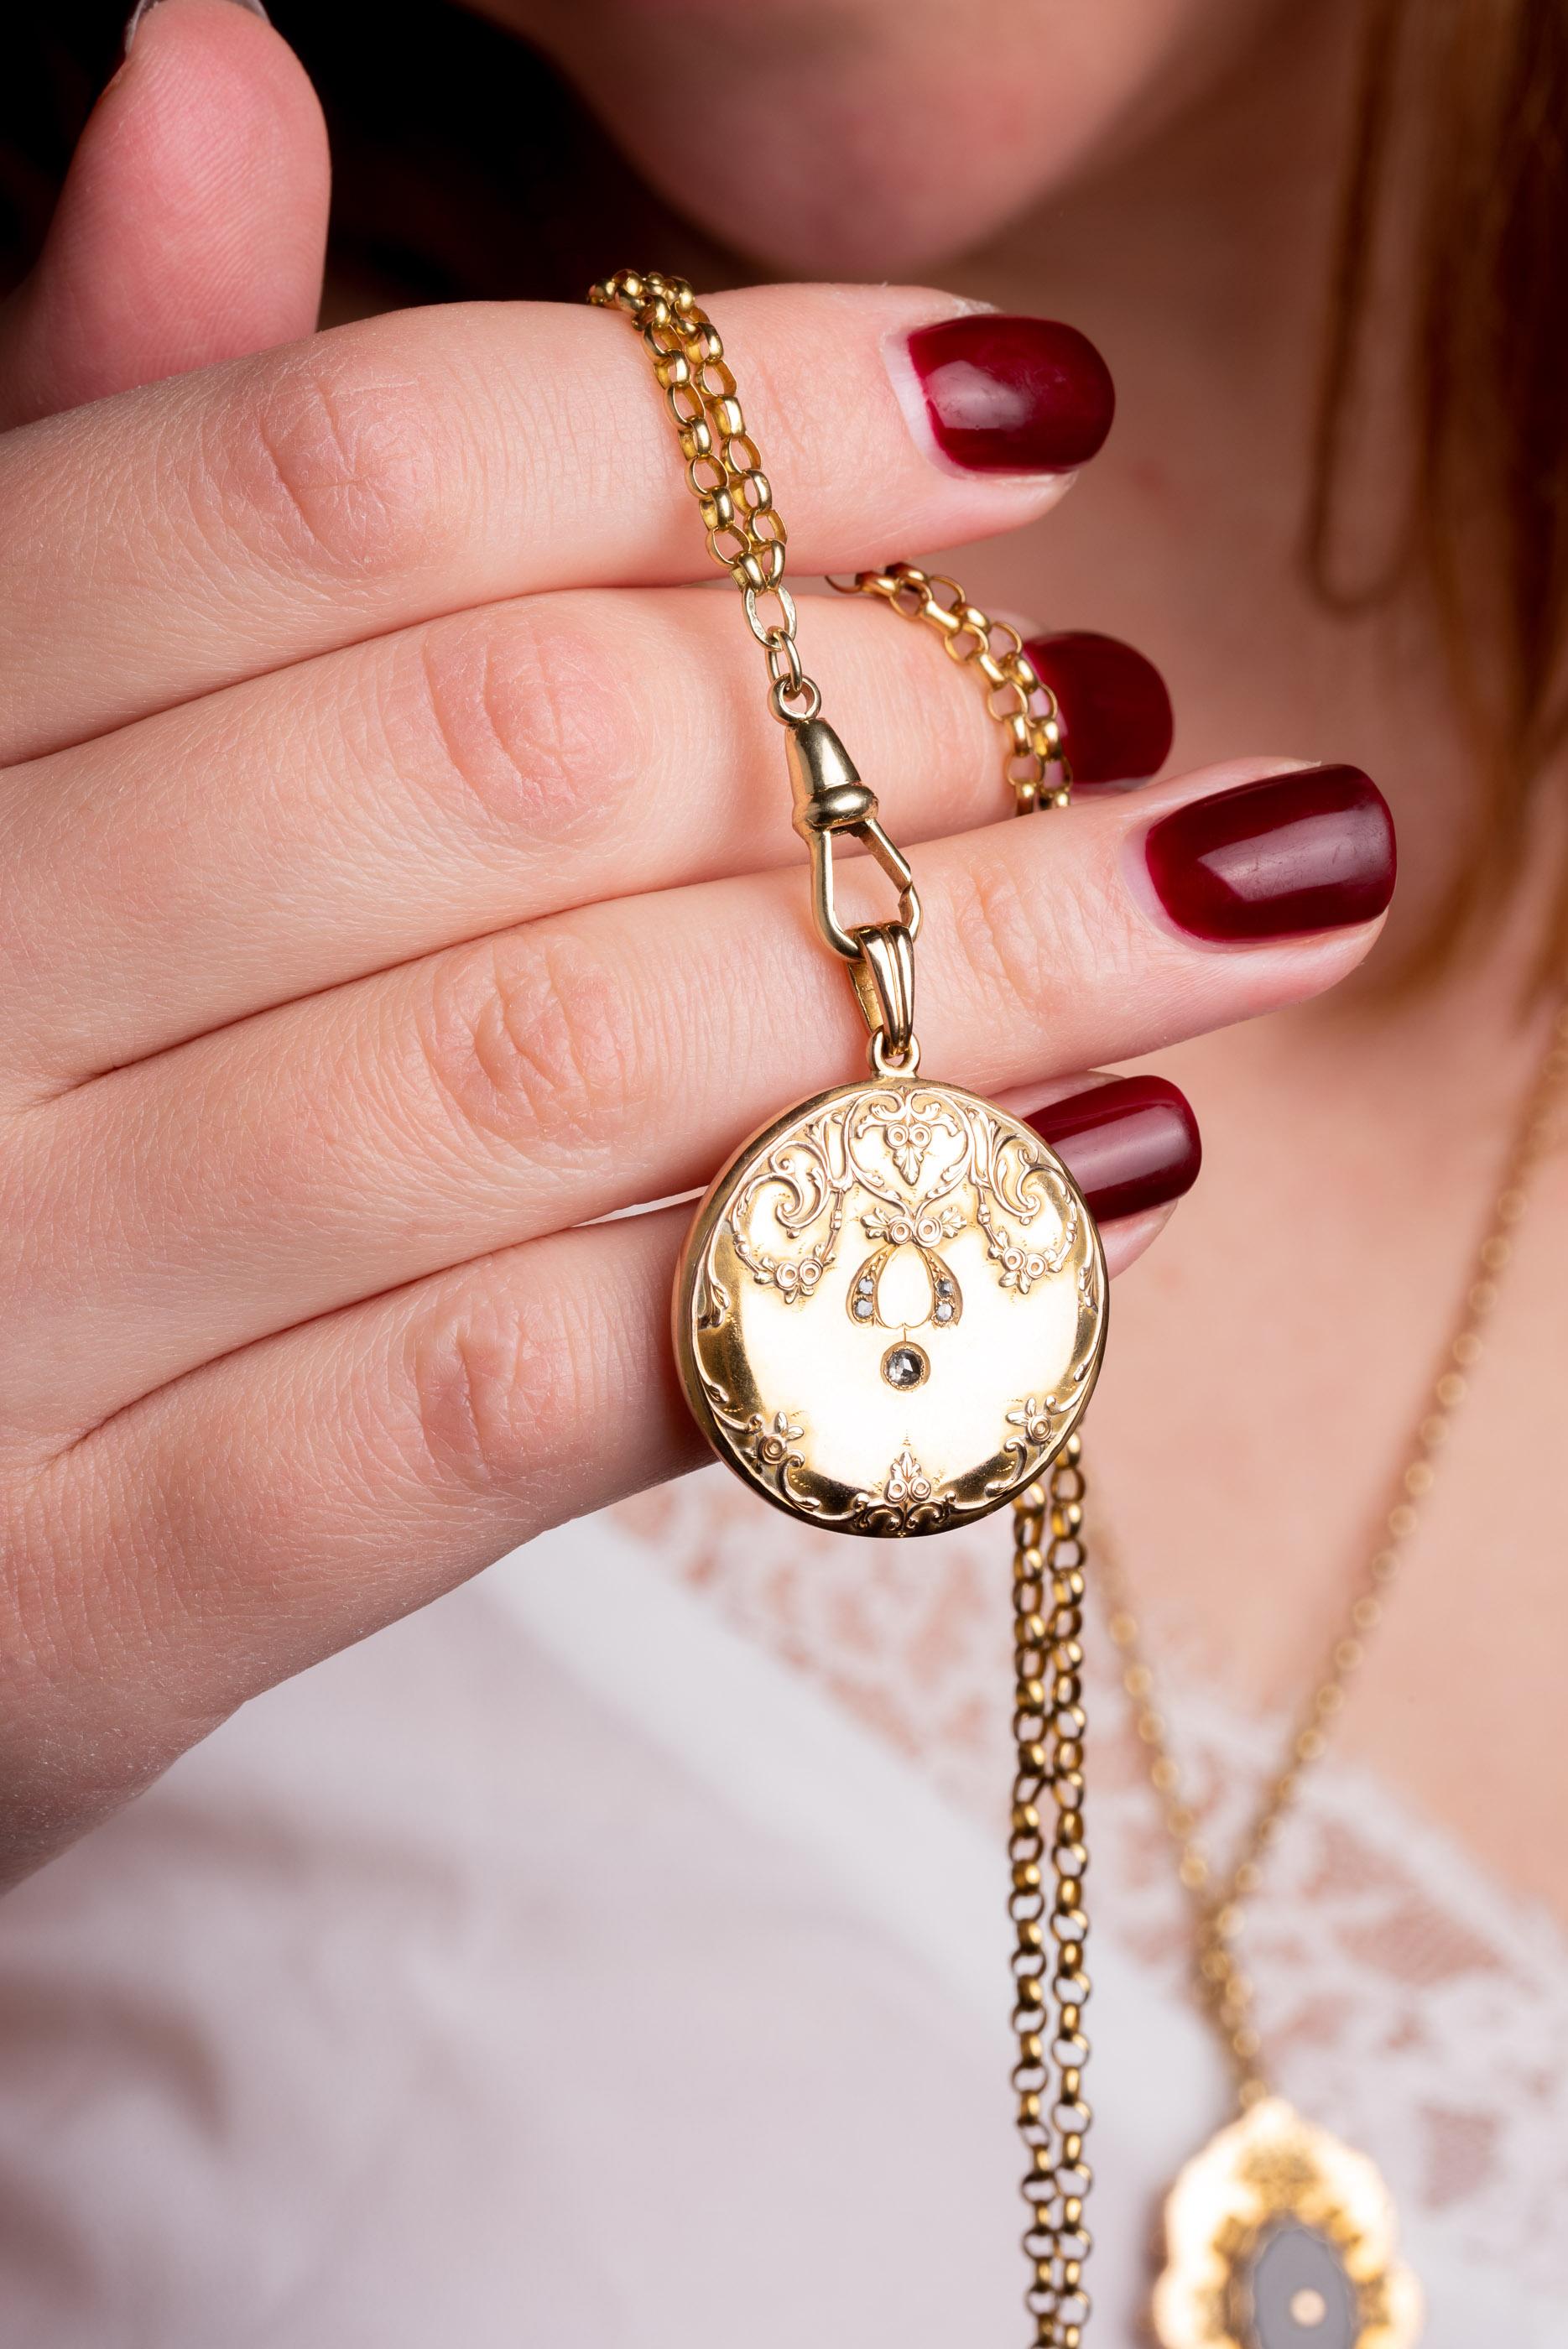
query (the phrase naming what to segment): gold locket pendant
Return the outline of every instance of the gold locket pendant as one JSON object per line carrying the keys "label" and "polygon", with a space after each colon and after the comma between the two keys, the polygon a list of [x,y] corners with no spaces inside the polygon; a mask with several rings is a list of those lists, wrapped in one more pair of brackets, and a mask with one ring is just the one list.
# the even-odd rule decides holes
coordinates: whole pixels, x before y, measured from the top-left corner
{"label": "gold locket pendant", "polygon": [[[909,865],[880,824],[877,802],[821,715],[821,692],[800,665],[794,602],[783,576],[785,537],[719,334],[684,280],[623,270],[592,288],[591,301],[631,317],[654,367],[713,557],[732,576],[769,672],[768,706],[785,732],[795,829],[811,851],[813,912],[823,942],[846,963],[869,1035],[870,1077],[816,1095],[779,1114],[732,1155],[698,1209],[677,1276],[674,1350],[691,1408],[726,1464],[772,1504],[813,1525],[885,1537],[935,1534],[1012,1503],[1015,1767],[1009,1840],[1017,2119],[1026,2151],[1026,2305],[1036,2349],[1080,2349],[1085,2310],[1085,2033],[1082,1636],[1085,1588],[1084,1480],[1075,1430],[1096,1379],[1106,1335],[1106,1270],[1093,1217],[1062,1163],[1027,1126],[974,1093],[922,1077],[913,1024],[914,954],[921,911]],[[1071,787],[1055,707],[1016,629],[971,605],[957,584],[900,564],[852,583],[939,632],[950,657],[976,675],[1004,739],[1003,772],[1018,813],[1066,805]],[[845,927],[835,906],[834,843],[848,837],[864,847],[897,891],[897,918]]]}
{"label": "gold locket pendant", "polygon": [[1104,1347],[1106,1273],[1096,1227],[1066,1171],[1037,1135],[993,1105],[956,1087],[895,1071],[818,1095],[785,1112],[737,1151],[701,1202],[683,1260],[674,1302],[676,1348],[689,1402],[722,1458],[774,1505],[836,1531],[897,1537],[932,1534],[990,1513],[1038,1476],[1071,1433],[1087,1402]]}
{"label": "gold locket pendant", "polygon": [[[698,1210],[678,1274],[673,1312],[676,1357],[690,1405],[720,1457],[772,1504],[815,1525],[846,1533],[898,1537],[933,1534],[990,1514],[1039,1477],[1073,1432],[1094,1386],[1105,1343],[1106,1278],[1096,1226],[1067,1171],[1040,1137],[1005,1112],[959,1087],[921,1078],[913,1030],[913,942],[919,918],[906,864],[876,821],[876,804],[830,728],[815,717],[790,726],[788,746],[797,828],[812,846],[817,926],[850,966],[871,1034],[871,1076],[794,1104],[742,1145],[717,1176]],[[834,905],[831,841],[846,832],[862,838],[901,891],[898,922],[846,931]]]}
{"label": "gold locket pendant", "polygon": [[1422,2323],[1422,2297],[1415,2277],[1397,2258],[1394,2205],[1373,2162],[1299,2116],[1284,2099],[1266,2095],[1220,2133],[1182,2169],[1166,2202],[1167,2265],[1155,2291],[1152,2326],[1162,2349],[1414,2349]]}

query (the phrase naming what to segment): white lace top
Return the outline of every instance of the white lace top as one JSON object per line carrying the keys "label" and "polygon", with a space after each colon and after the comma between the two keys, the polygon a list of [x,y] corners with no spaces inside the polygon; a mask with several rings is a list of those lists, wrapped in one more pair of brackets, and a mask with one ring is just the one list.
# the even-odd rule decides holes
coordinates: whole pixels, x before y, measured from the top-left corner
{"label": "white lace top", "polygon": [[[1022,2338],[1014,2149],[1007,2095],[1002,1827],[1008,1773],[1005,1540],[993,1526],[907,1547],[813,1537],[712,1472],[520,1552],[468,1589],[251,1707],[130,1810],[0,1908],[0,2300],[9,2349],[424,2349],[439,2339],[473,2349],[937,2349]],[[1378,2160],[1401,2205],[1405,2251],[1428,2292],[1426,2349],[1563,2349],[1568,2324],[1568,1944],[1367,1778],[1325,1761],[1275,1853],[1248,1950],[1272,2074],[1284,2095]],[[1092,1751],[1095,2349],[1134,2349],[1160,2191],[1227,2111],[1223,2069],[1186,1992],[1187,1919],[1106,1665]],[[1179,1679],[1168,1709],[1220,1848],[1275,1741]]]}
{"label": "white lace top", "polygon": [[[1546,1912],[1504,1892],[1452,1843],[1366,1773],[1327,1759],[1303,1783],[1303,1806],[1270,1857],[1267,1889],[1251,1913],[1247,1953],[1272,2080],[1311,2116],[1375,2154],[1404,2209],[1439,2222],[1449,2248],[1481,2271],[1499,2266],[1560,2313],[1552,2338],[1568,2343],[1568,1937]],[[707,1595],[743,1635],[784,1656],[995,1833],[1009,1769],[1005,1534],[990,1526],[923,1548],[818,1537],[775,1514],[760,1526],[747,1495],[709,1475],[649,1496],[619,1514],[645,1536],[664,1568]],[[1106,1639],[1090,1637],[1092,1911],[1166,1997],[1186,1999],[1191,1928]],[[1179,1668],[1161,1674],[1187,1785],[1218,1855],[1234,1849],[1280,1747],[1280,1726],[1250,1720]]]}

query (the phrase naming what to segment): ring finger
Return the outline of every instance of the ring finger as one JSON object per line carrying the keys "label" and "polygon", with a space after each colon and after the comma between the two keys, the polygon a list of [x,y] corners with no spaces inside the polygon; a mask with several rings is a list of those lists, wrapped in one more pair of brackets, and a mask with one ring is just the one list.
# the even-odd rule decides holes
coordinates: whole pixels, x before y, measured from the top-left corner
{"label": "ring finger", "polygon": [[[722,587],[546,594],[452,616],[244,684],[11,773],[0,800],[0,863],[8,877],[4,958],[25,972],[0,1048],[23,1099],[47,1095],[259,1010],[549,912],[794,859],[780,729],[768,713],[761,658]],[[922,636],[857,598],[813,598],[802,633],[830,710],[873,783],[888,778],[887,815],[907,843],[1001,814],[1007,802],[997,733],[981,699]]]}
{"label": "ring finger", "polygon": [[[471,943],[254,1019],[85,1086],[27,1120],[50,1164],[70,1170],[49,1205],[59,1224],[5,1333],[12,1386],[40,1432],[87,1408],[101,1415],[196,1363],[271,1331],[501,1247],[693,1186],[766,1111],[851,1072],[859,1034],[849,989],[808,928],[798,874],[784,870],[597,905]],[[1118,1060],[1314,993],[1340,980],[1366,950],[1393,885],[1392,836],[1381,799],[1350,769],[1260,773],[1222,768],[1072,812],[933,843],[922,854],[921,1030],[929,1069],[989,1092]],[[880,900],[862,859],[843,878],[851,919]],[[27,1185],[28,1135],[12,1161]]]}

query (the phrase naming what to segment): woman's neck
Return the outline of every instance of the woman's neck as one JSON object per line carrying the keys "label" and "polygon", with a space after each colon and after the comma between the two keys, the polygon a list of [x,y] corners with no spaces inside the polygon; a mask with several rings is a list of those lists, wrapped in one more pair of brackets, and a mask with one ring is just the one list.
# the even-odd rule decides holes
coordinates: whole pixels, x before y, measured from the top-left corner
{"label": "woman's neck", "polygon": [[[1168,675],[1178,713],[1176,760],[1184,768],[1249,750],[1314,760],[1351,759],[1372,773],[1393,802],[1401,841],[1401,895],[1372,977],[1418,942],[1452,880],[1473,823],[1478,779],[1449,715],[1441,660],[1415,589],[1388,606],[1352,617],[1328,610],[1307,578],[1302,552],[1343,174],[1358,68],[1360,8],[1331,0],[1319,7],[1277,11],[1249,56],[1165,124],[1127,137],[1096,176],[1033,213],[946,278],[1000,306],[1065,315],[1100,343],[1118,380],[1118,427],[1075,494],[1040,533],[963,557],[959,569],[1002,604],[1043,625],[1097,627],[1137,642]],[[1507,967],[1500,1001],[1521,974],[1536,932],[1521,906],[1487,963]]]}

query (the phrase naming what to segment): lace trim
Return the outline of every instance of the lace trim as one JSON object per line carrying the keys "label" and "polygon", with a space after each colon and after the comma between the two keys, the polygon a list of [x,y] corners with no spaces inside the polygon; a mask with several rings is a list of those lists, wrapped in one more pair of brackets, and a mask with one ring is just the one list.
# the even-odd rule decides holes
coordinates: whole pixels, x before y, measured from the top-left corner
{"label": "lace trim", "polygon": [[[1505,2261],[1521,2284],[1546,2294],[1568,2292],[1568,1938],[1552,1917],[1491,1882],[1439,1829],[1411,1813],[1373,1774],[1330,1759],[1316,1769],[1271,1857],[1268,1896],[1258,1907],[1247,1945],[1267,2057],[1282,2090],[1331,2128],[1374,2149],[1401,2203],[1439,2218],[1478,2265]],[[732,1627],[800,1670],[972,1814],[997,1819],[1008,1778],[1006,1552],[982,1527],[910,1546],[819,1535],[755,1504],[717,1468],[629,1503],[614,1515],[664,1570],[709,1600]],[[1180,1996],[1190,1950],[1187,1916],[1105,1641],[1089,1663],[1096,1720],[1104,1725],[1092,1797],[1099,1919],[1168,1991]],[[1165,1690],[1190,1793],[1220,1852],[1231,1847],[1277,1744],[1278,1726],[1239,1716],[1162,1633]]]}

